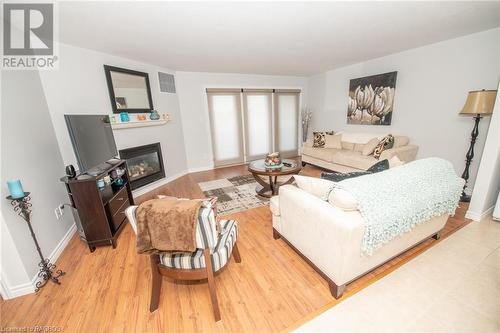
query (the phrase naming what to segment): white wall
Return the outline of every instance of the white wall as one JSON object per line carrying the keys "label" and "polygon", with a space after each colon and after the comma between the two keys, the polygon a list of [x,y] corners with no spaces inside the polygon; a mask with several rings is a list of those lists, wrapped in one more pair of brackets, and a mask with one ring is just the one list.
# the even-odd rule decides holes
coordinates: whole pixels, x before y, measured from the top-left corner
{"label": "white wall", "polygon": [[9,201],[4,199],[9,193],[5,182],[9,179],[21,179],[25,191],[31,192],[32,214],[32,225],[44,256],[56,260],[63,248],[74,232],[74,222],[71,214],[67,211],[59,221],[55,218],[54,209],[68,200],[64,185],[58,180],[64,174],[64,166],[58,146],[38,72],[19,70],[2,72],[1,133],[1,196],[0,205],[2,212],[2,277],[11,290],[13,297],[34,291],[31,282],[38,272],[39,257],[27,226],[23,219],[14,212]]}
{"label": "white wall", "polygon": [[305,101],[307,91],[307,79],[303,77],[285,76],[252,75],[246,74],[212,73],[190,72],[182,72],[178,71],[176,74],[176,85],[182,114],[183,122],[184,140],[188,167],[190,171],[204,170],[213,167],[213,159],[208,112],[207,98],[205,88],[298,88],[302,90],[302,101]]}
{"label": "white wall", "polygon": [[[479,221],[493,211],[500,189],[500,95],[498,92],[496,100],[482,156],[471,201],[467,212],[466,217],[474,220]],[[500,90],[500,84],[497,89]]]}
{"label": "white wall", "polygon": [[[187,168],[182,130],[181,117],[177,95],[159,92],[158,71],[176,74],[171,70],[135,61],[69,45],[59,44],[59,69],[54,71],[47,71],[41,72],[42,83],[64,163],[77,165],[73,150],[64,119],[63,114],[111,114],[112,112],[103,65],[110,65],[148,73],[150,82],[154,108],[160,113],[170,113],[172,121],[163,126],[159,126],[114,130],[115,141],[118,149],[122,149],[155,142],[161,142],[163,159],[167,178],[171,178],[185,172]],[[156,184],[142,189],[144,191]]]}
{"label": "white wall", "polygon": [[[327,72],[310,78],[308,89],[309,93],[308,106],[313,108],[312,128],[317,130],[330,129],[338,131],[366,131],[374,133],[408,134],[412,142],[420,146],[419,158],[437,156],[450,160],[459,175],[463,172],[465,156],[470,140],[470,133],[474,125],[472,117],[463,117],[458,115],[466,99],[468,91],[480,89],[496,89],[500,72],[500,29],[495,29],[414,49]],[[394,110],[391,126],[347,125],[346,120],[349,79],[383,73],[398,70]],[[474,182],[486,136],[490,118],[484,118],[480,124],[480,134],[475,147],[476,154],[471,167],[470,188]]]}

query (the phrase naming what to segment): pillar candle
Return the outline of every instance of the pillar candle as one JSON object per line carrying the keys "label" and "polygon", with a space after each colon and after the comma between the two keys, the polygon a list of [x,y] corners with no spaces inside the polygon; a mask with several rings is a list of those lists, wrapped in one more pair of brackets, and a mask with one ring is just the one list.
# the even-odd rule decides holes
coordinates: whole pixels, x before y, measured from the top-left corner
{"label": "pillar candle", "polygon": [[16,179],[12,180],[8,180],[7,183],[10,194],[12,198],[16,199],[24,197],[24,191],[21,184],[20,180]]}

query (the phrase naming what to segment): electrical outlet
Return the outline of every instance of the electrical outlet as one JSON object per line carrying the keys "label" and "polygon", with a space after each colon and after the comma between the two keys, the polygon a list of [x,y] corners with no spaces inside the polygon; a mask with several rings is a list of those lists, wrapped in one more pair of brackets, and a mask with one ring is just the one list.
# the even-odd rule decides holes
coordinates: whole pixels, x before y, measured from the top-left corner
{"label": "electrical outlet", "polygon": [[54,211],[55,215],[58,220],[61,218],[64,213],[63,208],[64,210],[64,206],[63,205],[59,205]]}

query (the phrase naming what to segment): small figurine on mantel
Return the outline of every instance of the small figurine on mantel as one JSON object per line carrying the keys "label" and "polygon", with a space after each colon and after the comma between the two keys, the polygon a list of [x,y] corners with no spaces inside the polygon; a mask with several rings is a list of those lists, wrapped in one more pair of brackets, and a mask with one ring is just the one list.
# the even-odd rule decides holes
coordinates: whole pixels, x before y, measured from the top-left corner
{"label": "small figurine on mantel", "polygon": [[270,153],[266,156],[265,161],[264,163],[266,168],[273,169],[278,169],[284,166],[280,157],[280,153],[278,152],[272,152],[274,153]]}

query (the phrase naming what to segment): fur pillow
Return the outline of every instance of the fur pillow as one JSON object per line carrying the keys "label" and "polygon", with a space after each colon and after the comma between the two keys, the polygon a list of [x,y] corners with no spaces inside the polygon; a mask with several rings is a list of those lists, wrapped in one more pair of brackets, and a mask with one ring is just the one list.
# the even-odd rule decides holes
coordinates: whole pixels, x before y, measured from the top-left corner
{"label": "fur pillow", "polygon": [[381,153],[385,150],[388,149],[392,148],[394,145],[394,137],[390,134],[389,134],[381,140],[374,150],[373,155],[376,159],[380,158]]}
{"label": "fur pillow", "polygon": [[334,131],[329,131],[327,132],[313,132],[313,147],[316,148],[324,148],[326,141],[326,135],[334,135]]}

